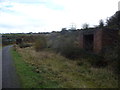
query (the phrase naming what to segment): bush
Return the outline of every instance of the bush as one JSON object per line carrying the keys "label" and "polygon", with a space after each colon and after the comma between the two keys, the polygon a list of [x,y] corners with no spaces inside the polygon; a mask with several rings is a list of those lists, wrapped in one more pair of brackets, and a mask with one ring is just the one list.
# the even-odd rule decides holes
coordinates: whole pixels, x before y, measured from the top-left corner
{"label": "bush", "polygon": [[16,38],[16,44],[22,44],[23,41],[22,38],[18,38],[17,40]]}
{"label": "bush", "polygon": [[75,41],[72,39],[70,38],[72,37],[66,37],[66,39],[63,35],[63,37],[58,38],[60,39],[55,40],[55,42],[53,42],[54,46],[53,44],[53,49],[58,53],[59,53],[64,56],[70,59],[74,59],[78,57],[80,52],[79,52],[81,49],[75,45]]}
{"label": "bush", "polygon": [[22,48],[31,47],[33,45],[25,43],[22,43],[18,45],[20,46],[18,47]]}
{"label": "bush", "polygon": [[35,45],[34,46],[36,51],[39,51],[45,49],[47,47],[46,38],[43,36],[41,36],[37,38],[35,42]]}
{"label": "bush", "polygon": [[67,32],[69,33],[60,34],[56,34],[48,38],[48,44],[50,48],[51,48],[58,53],[59,53],[63,56],[72,60],[79,59],[83,60],[82,59],[86,60],[85,62],[91,63],[90,64],[94,67],[103,67],[107,66],[107,63],[101,55],[97,55],[91,52],[88,52],[83,49],[81,49],[79,44],[79,40],[78,36],[80,35],[76,35],[79,33],[73,33],[73,32],[71,33]]}
{"label": "bush", "polygon": [[103,51],[103,56],[105,60],[108,64],[109,71],[110,70],[111,70],[116,73],[120,73],[119,69],[120,57],[119,55],[120,51],[120,46],[118,45],[113,46],[105,47]]}
{"label": "bush", "polygon": [[92,53],[88,53],[86,57],[87,57],[88,60],[93,67],[106,67],[107,66],[107,62],[105,61],[103,56]]}
{"label": "bush", "polygon": [[17,46],[15,45],[13,45],[13,50],[16,51],[17,50]]}

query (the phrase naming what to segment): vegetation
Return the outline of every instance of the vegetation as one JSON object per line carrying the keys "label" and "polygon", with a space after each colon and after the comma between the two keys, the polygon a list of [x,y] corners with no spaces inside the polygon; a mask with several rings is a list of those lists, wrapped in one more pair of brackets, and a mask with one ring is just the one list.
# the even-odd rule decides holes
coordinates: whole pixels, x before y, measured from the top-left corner
{"label": "vegetation", "polygon": [[102,19],[99,21],[99,28],[103,28],[104,27],[104,23]]}
{"label": "vegetation", "polygon": [[33,45],[31,44],[26,43],[23,43],[19,44],[19,47],[22,48],[31,47]]}
{"label": "vegetation", "polygon": [[105,48],[103,54],[102,52],[105,62],[106,60],[109,70],[110,70],[117,74],[117,76],[120,72],[119,70],[119,66],[120,60],[119,62],[120,58],[120,55],[119,57],[120,48],[118,43],[116,46],[111,46],[110,48],[110,46]]}
{"label": "vegetation", "polygon": [[1,43],[0,46],[1,47],[2,47]]}
{"label": "vegetation", "polygon": [[50,51],[42,51],[36,52],[33,47],[24,48],[20,48],[16,46],[17,50],[18,51],[13,51],[13,54],[17,69],[18,74],[20,77],[22,84],[23,87],[32,88],[117,88],[118,86],[118,79],[115,75],[105,68],[96,68],[91,66],[87,59],[70,60],[60,55]]}
{"label": "vegetation", "polygon": [[115,14],[108,19],[107,18],[107,22],[105,23],[107,23],[107,27],[113,28],[120,29],[120,18],[119,20],[120,16],[120,11],[117,11]]}
{"label": "vegetation", "polygon": [[21,60],[23,60],[23,59],[20,54],[16,51],[12,50],[12,54],[14,58],[14,61],[16,68],[17,73],[19,76],[22,87],[23,88],[34,88],[40,86],[35,82],[36,81],[34,80],[39,78],[37,74],[32,71],[33,68],[34,70],[34,67],[28,64]]}
{"label": "vegetation", "polygon": [[46,48],[46,46],[47,46],[45,37],[41,36],[40,36],[35,40],[35,44],[34,47],[35,45],[35,50],[37,51],[44,50],[42,49]]}
{"label": "vegetation", "polygon": [[89,24],[86,23],[82,25],[83,30],[84,29],[88,29],[89,28]]}

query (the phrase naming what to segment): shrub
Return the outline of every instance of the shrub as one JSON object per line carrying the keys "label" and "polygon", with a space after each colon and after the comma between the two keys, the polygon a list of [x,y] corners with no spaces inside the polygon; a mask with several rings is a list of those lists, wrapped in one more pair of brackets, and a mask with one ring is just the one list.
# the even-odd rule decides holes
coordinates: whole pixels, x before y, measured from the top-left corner
{"label": "shrub", "polygon": [[31,47],[33,45],[25,43],[22,43],[18,45],[20,46],[18,47],[22,48]]}
{"label": "shrub", "polygon": [[108,62],[104,61],[104,57],[100,56],[102,55],[97,55],[91,52],[88,52],[80,48],[79,41],[77,33],[73,33],[73,32],[71,33],[67,32],[69,33],[60,34],[62,35],[56,34],[58,35],[51,36],[52,38],[49,37],[48,41],[49,41],[48,43],[49,47],[56,51],[56,52],[61,54],[63,56],[72,60],[78,59],[78,58],[82,60],[83,59],[87,60],[84,62],[89,62],[92,66],[97,67],[104,67],[108,64],[106,63]]}
{"label": "shrub", "polygon": [[37,38],[35,42],[35,45],[34,46],[36,51],[39,51],[45,49],[47,47],[46,38],[43,36],[41,36]]}
{"label": "shrub", "polygon": [[62,53],[60,54],[67,58],[72,59],[83,58],[85,58],[90,55],[87,54],[89,53],[84,50],[80,48],[78,44],[75,43],[79,41],[76,40],[75,42],[75,40],[70,38],[70,37],[66,38],[63,39],[57,41],[59,42],[59,43],[55,49],[57,52]]}
{"label": "shrub", "polygon": [[16,38],[16,44],[22,44],[23,41],[22,38],[18,38],[17,40]]}
{"label": "shrub", "polygon": [[74,40],[69,37],[66,37],[66,39],[63,35],[63,37],[58,38],[60,39],[54,40],[56,41],[52,43],[54,43],[54,45],[53,49],[57,52],[68,58],[73,59],[78,57],[79,55],[80,48],[76,46],[74,42],[76,42]]}
{"label": "shrub", "polygon": [[87,57],[88,61],[90,62],[93,67],[103,67],[107,66],[107,62],[105,61],[103,56],[92,53],[88,53],[86,57]]}
{"label": "shrub", "polygon": [[16,51],[17,50],[17,46],[15,45],[13,45],[13,50]]}
{"label": "shrub", "polygon": [[119,53],[120,53],[120,49],[119,45],[117,45],[113,46],[105,47],[103,51],[103,56],[105,59],[105,60],[108,64],[108,68],[114,72],[116,73],[120,73],[119,68],[120,67],[118,67],[120,62],[120,58]]}

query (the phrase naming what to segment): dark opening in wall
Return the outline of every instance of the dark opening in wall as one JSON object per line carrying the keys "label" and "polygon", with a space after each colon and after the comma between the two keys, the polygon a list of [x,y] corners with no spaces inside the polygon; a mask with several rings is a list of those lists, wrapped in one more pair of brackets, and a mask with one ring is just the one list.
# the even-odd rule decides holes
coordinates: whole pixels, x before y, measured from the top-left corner
{"label": "dark opening in wall", "polygon": [[85,50],[89,51],[93,51],[93,39],[94,41],[93,37],[94,38],[93,34],[88,34],[90,35],[84,35],[84,46]]}

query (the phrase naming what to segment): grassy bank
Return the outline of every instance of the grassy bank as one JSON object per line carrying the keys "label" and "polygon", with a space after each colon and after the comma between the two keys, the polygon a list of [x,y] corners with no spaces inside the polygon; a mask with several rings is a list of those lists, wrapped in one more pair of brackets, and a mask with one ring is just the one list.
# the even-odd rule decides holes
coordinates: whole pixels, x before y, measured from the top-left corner
{"label": "grassy bank", "polygon": [[46,88],[53,87],[57,87],[56,82],[51,81],[46,79],[44,76],[39,74],[34,71],[35,70],[35,66],[32,65],[25,62],[23,57],[16,51],[12,49],[12,52],[11,50],[13,57],[16,68],[17,73],[20,79],[21,84],[22,88]]}
{"label": "grassy bank", "polygon": [[0,44],[0,50],[2,48],[2,44]]}
{"label": "grassy bank", "polygon": [[37,85],[35,81],[33,81],[35,80],[31,78],[38,77],[37,74],[36,75],[33,71],[32,73],[32,69],[35,68],[31,66],[24,62],[22,57],[18,54],[18,52],[12,50],[12,55],[13,55],[16,68],[17,74],[19,75],[22,86],[22,87],[26,88],[26,87],[30,88],[31,87],[32,89],[33,85],[35,87],[37,87]]}
{"label": "grassy bank", "polygon": [[35,50],[31,47],[22,49],[17,47],[17,49],[16,51],[12,50],[12,52],[14,59],[18,75],[19,75],[21,82],[23,87],[28,88],[68,88],[117,88],[118,86],[118,84],[117,77],[106,69],[104,68],[95,68],[91,67],[91,65],[83,60],[75,60],[73,61],[63,57],[64,56],[59,55],[52,52],[45,51],[35,52]]}

